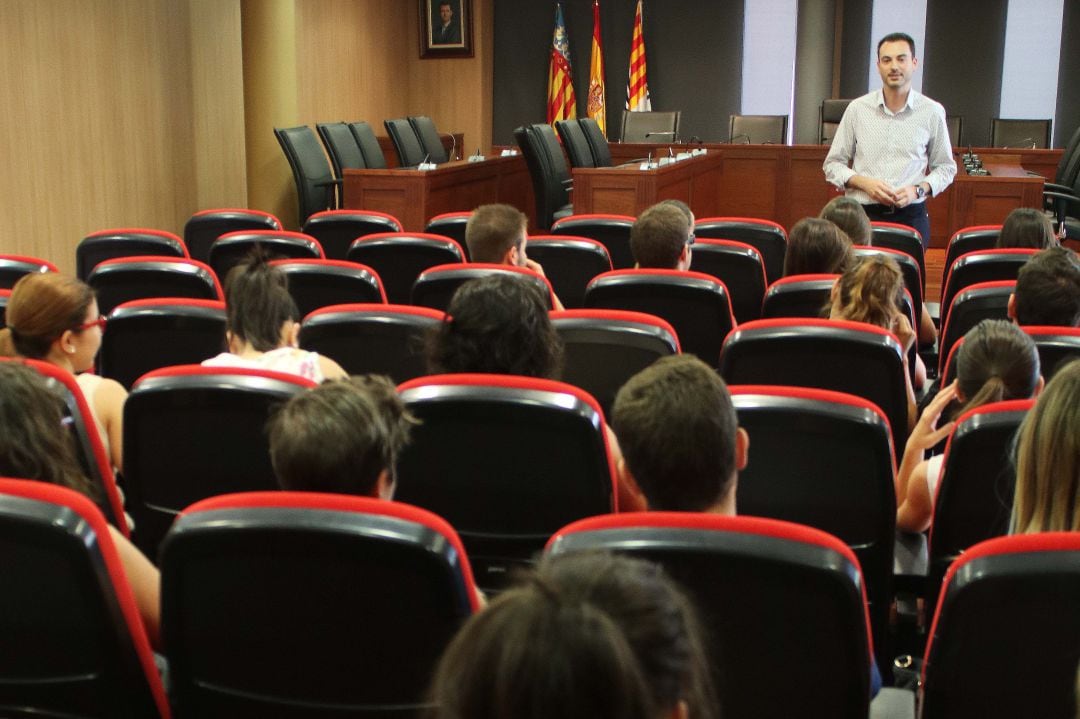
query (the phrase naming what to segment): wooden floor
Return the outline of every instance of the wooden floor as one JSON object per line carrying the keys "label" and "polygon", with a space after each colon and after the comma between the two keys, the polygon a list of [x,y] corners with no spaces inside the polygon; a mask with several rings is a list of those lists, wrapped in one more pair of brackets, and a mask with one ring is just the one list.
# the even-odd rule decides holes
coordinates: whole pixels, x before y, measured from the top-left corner
{"label": "wooden floor", "polygon": [[946,249],[928,249],[925,255],[926,272],[925,283],[925,302],[940,302]]}

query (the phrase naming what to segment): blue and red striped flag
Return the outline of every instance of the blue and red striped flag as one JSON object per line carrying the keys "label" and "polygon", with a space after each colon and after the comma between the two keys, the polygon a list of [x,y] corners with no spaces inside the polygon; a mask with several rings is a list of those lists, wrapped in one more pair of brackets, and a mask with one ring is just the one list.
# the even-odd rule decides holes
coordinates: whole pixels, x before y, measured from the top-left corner
{"label": "blue and red striped flag", "polygon": [[547,121],[550,125],[556,121],[576,118],[576,98],[573,85],[568,40],[561,3],[557,3],[555,24],[549,70]]}

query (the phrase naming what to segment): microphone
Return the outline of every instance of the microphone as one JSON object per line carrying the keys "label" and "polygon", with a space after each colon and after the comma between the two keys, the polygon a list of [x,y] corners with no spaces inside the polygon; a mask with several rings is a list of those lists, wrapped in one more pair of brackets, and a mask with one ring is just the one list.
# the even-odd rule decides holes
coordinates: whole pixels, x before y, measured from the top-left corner
{"label": "microphone", "polygon": [[428,162],[430,157],[430,153],[425,155],[421,162],[417,165],[417,169],[424,169]]}
{"label": "microphone", "polygon": [[450,136],[452,144],[449,160],[453,161],[458,159],[456,153],[456,138],[451,132]]}
{"label": "microphone", "polygon": [[1036,149],[1036,140],[1032,137],[1027,137],[1020,140],[1018,145],[1006,146],[1001,149]]}
{"label": "microphone", "polygon": [[647,139],[651,138],[655,136],[665,136],[670,137],[673,142],[676,140],[676,133],[673,131],[650,131],[645,133],[644,138]]}

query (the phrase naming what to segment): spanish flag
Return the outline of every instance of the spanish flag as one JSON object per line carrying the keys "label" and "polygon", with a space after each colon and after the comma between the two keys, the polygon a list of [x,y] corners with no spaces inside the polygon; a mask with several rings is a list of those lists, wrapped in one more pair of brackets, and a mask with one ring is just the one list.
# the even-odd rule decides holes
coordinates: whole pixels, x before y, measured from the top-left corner
{"label": "spanish flag", "polygon": [[568,40],[561,3],[557,3],[555,24],[549,71],[547,122],[550,124],[560,120],[576,118],[576,98],[573,85]]}
{"label": "spanish flag", "polygon": [[646,60],[642,26],[642,0],[638,0],[636,8],[632,39],[626,99],[626,109],[632,111],[651,111],[651,104],[646,75]]}
{"label": "spanish flag", "polygon": [[594,0],[593,13],[594,23],[591,52],[590,75],[587,103],[587,116],[595,120],[601,131],[606,134],[606,113],[604,71],[598,1]]}

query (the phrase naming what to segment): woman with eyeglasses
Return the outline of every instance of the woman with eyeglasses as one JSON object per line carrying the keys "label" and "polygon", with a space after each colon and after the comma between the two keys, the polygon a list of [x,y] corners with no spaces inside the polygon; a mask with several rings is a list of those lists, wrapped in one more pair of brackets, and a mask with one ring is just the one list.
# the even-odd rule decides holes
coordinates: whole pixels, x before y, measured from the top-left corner
{"label": "woman with eyeglasses", "polygon": [[122,414],[127,392],[117,381],[89,373],[101,345],[106,318],[100,314],[93,290],[80,280],[57,273],[42,273],[23,276],[13,287],[6,313],[6,327],[0,330],[0,355],[21,357],[45,361],[74,374],[92,412],[102,441],[114,467],[122,470]]}

